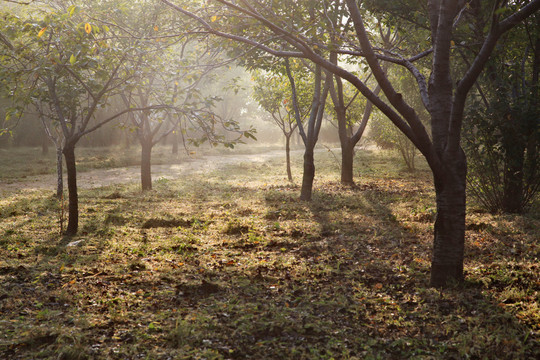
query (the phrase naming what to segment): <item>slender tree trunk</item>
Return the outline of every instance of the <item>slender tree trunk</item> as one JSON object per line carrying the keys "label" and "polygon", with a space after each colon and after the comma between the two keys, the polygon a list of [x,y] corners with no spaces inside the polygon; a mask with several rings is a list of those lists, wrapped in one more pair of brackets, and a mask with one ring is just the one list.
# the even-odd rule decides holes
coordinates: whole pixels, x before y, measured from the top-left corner
{"label": "slender tree trunk", "polygon": [[42,136],[42,141],[41,145],[42,151],[42,155],[47,155],[49,151],[49,141],[48,137],[44,136]]}
{"label": "slender tree trunk", "polygon": [[292,172],[291,169],[290,150],[290,142],[292,134],[292,133],[288,134],[285,134],[286,140],[286,164],[288,180],[289,182],[293,182]]}
{"label": "slender tree trunk", "polygon": [[352,186],[354,185],[353,164],[354,160],[354,147],[351,142],[348,138],[344,140],[346,141],[341,141],[342,158],[341,175],[341,182],[343,185]]}
{"label": "slender tree trunk", "polygon": [[152,145],[151,141],[145,140],[141,142],[142,147],[141,154],[141,180],[142,190],[144,191],[152,189],[151,168],[151,157]]}
{"label": "slender tree trunk", "polygon": [[315,174],[314,156],[314,152],[313,147],[307,146],[304,155],[304,167],[302,185],[301,191],[300,200],[307,201],[311,201],[312,195],[312,191]]}
{"label": "slender tree trunk", "polygon": [[69,144],[64,147],[63,152],[66,163],[67,175],[69,198],[68,212],[69,216],[68,225],[66,231],[66,235],[71,236],[75,235],[78,230],[78,205],[77,180],[75,156],[75,147],[73,144]]}
{"label": "slender tree trunk", "polygon": [[62,149],[61,147],[57,147],[56,151],[57,159],[57,188],[56,195],[58,199],[62,199],[63,193],[63,156]]}
{"label": "slender tree trunk", "polygon": [[463,268],[465,225],[466,197],[465,193],[466,181],[466,157],[462,150],[455,154],[446,156],[445,163],[445,174],[435,178],[435,184],[437,208],[437,215],[435,223],[433,252],[430,285],[434,287],[443,287],[454,281],[463,282]]}
{"label": "slender tree trunk", "polygon": [[179,146],[178,147],[179,141],[179,136],[177,132],[174,132],[171,134],[172,138],[172,154],[176,155],[178,154],[178,150]]}
{"label": "slender tree trunk", "polygon": [[129,149],[131,147],[131,143],[132,139],[131,140],[132,133],[130,131],[124,130],[125,137],[124,138],[124,147],[125,149]]}
{"label": "slender tree trunk", "polygon": [[502,203],[502,211],[508,213],[518,213],[522,211],[523,201],[523,177],[525,148],[525,144],[517,139],[513,139],[517,141],[507,145],[505,155],[506,159],[505,163],[506,163],[504,174],[504,189]]}
{"label": "slender tree trunk", "polygon": [[[340,141],[342,157],[341,170],[341,183],[344,185],[350,186],[354,185],[353,165],[354,151],[354,144],[348,134],[347,122],[346,115],[346,110],[344,106],[340,105],[335,105],[335,109],[338,121],[338,132]],[[334,101],[337,103],[337,100]]]}

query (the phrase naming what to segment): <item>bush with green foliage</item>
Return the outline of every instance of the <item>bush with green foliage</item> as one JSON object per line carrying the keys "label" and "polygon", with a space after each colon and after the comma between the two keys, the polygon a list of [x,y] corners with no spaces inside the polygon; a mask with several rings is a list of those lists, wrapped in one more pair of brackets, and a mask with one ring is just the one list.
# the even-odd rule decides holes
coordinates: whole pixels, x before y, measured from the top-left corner
{"label": "bush with green foliage", "polygon": [[482,107],[480,103],[470,104],[464,129],[463,145],[468,157],[468,185],[469,193],[491,212],[502,212],[519,213],[526,210],[540,190],[540,170],[539,166],[540,144],[540,113],[536,107],[530,106],[531,102],[524,98],[512,100],[501,94],[498,100],[493,102],[490,107]]}

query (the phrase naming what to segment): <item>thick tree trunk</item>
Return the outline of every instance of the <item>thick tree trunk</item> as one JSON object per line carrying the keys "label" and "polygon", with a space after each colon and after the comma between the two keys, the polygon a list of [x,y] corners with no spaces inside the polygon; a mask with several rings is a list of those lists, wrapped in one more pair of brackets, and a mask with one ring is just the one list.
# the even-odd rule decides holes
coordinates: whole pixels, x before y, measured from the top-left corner
{"label": "thick tree trunk", "polygon": [[300,200],[307,201],[311,201],[313,184],[315,175],[314,154],[313,148],[306,148],[304,155],[304,167],[302,185],[301,191]]}
{"label": "thick tree trunk", "polygon": [[78,230],[78,207],[77,178],[76,171],[75,152],[75,148],[73,144],[69,144],[64,147],[63,152],[66,163],[67,175],[69,198],[68,212],[69,216],[68,225],[66,231],[66,235],[71,236],[75,235]]}
{"label": "thick tree trunk", "polygon": [[354,185],[353,164],[354,158],[354,147],[349,139],[344,140],[346,141],[341,141],[342,158],[341,175],[341,182],[343,185],[352,186]]}
{"label": "thick tree trunk", "polygon": [[447,156],[445,160],[445,174],[435,178],[435,182],[437,209],[437,217],[435,223],[435,230],[430,285],[434,287],[443,287],[454,281],[459,283],[463,281],[463,266],[465,226],[466,197],[465,193],[466,181],[466,160],[464,152],[460,151],[456,154]]}
{"label": "thick tree trunk", "polygon": [[57,187],[56,196],[58,199],[62,199],[63,195],[63,156],[62,149],[63,148],[59,147],[56,149],[57,159]]}
{"label": "thick tree trunk", "polygon": [[147,141],[140,142],[142,146],[141,155],[141,183],[143,191],[150,190],[152,189],[151,168],[151,159],[152,143]]}
{"label": "thick tree trunk", "polygon": [[292,172],[291,169],[290,150],[290,142],[292,134],[285,135],[286,139],[286,144],[285,148],[286,152],[286,165],[288,180],[289,182],[293,182]]}

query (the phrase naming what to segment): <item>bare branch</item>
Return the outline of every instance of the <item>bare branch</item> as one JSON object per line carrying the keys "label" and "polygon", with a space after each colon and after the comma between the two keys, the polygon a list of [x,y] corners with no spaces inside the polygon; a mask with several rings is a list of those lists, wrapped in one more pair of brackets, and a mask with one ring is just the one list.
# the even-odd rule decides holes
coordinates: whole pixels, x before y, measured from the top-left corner
{"label": "bare branch", "polygon": [[263,44],[244,37],[222,32],[215,29],[203,19],[195,14],[184,9],[183,8],[172,3],[168,0],[160,0],[164,3],[170,6],[179,12],[197,21],[211,34],[221,37],[236,41],[247,44],[266,52],[272,55],[279,57],[304,57],[303,52],[296,52],[277,50],[269,47]]}
{"label": "bare branch", "polygon": [[83,132],[79,133],[79,137],[81,137],[89,133],[94,131],[99,128],[115,119],[127,113],[131,113],[131,112],[151,110],[170,109],[171,107],[172,106],[162,105],[151,105],[153,106],[132,108],[126,109],[109,117],[93,127],[89,128]]}
{"label": "bare branch", "polygon": [[289,60],[285,59],[286,70],[289,80],[291,87],[293,107],[297,126],[298,126],[299,132],[303,140],[305,145],[307,145],[307,136],[305,132],[303,127],[299,109],[295,83],[294,78],[292,75],[290,68]]}

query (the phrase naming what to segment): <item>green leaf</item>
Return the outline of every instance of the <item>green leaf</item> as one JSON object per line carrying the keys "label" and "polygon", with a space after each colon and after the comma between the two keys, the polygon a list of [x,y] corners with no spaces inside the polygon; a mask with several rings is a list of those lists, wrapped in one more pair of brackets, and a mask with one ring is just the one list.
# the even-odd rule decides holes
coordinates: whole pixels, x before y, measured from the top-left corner
{"label": "green leaf", "polygon": [[244,137],[249,138],[250,138],[256,141],[257,140],[255,136],[251,133],[248,131],[244,131]]}
{"label": "green leaf", "polygon": [[74,64],[76,61],[77,60],[75,55],[73,54],[72,54],[69,61],[71,65],[75,65]]}

